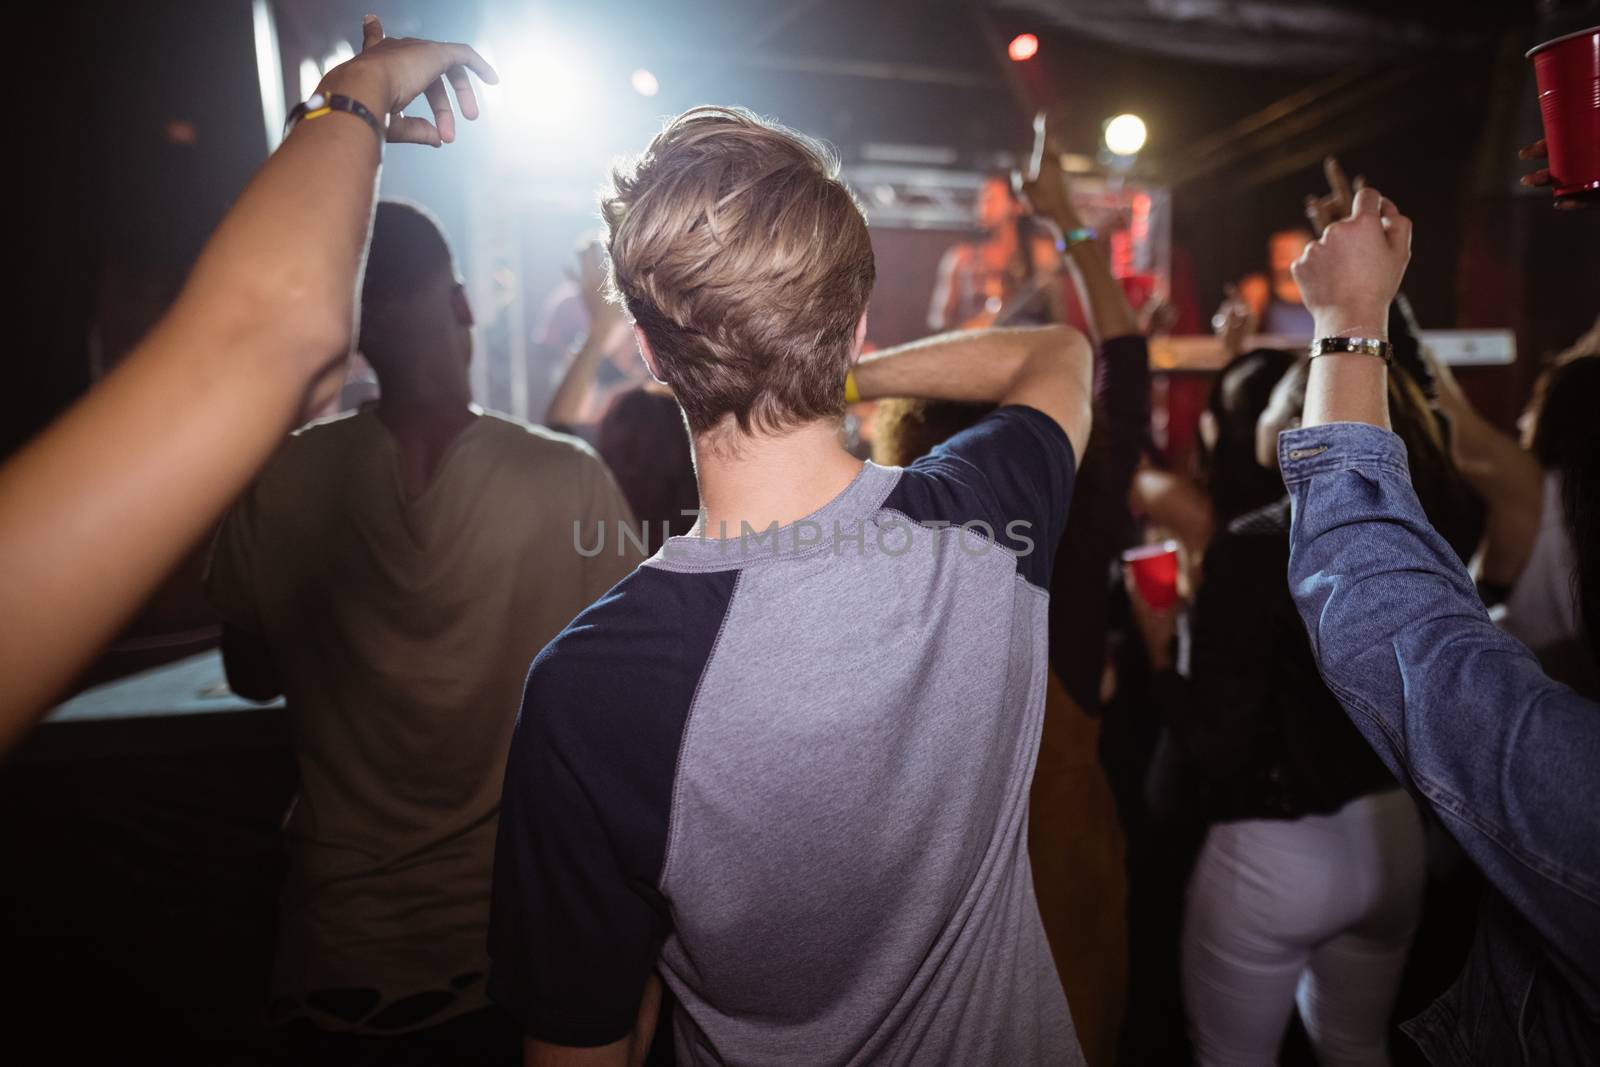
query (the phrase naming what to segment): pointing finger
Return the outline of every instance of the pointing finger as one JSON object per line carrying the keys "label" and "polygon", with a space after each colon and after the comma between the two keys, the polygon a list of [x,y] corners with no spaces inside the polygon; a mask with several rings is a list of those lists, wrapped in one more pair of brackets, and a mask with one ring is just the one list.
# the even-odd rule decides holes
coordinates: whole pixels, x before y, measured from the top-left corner
{"label": "pointing finger", "polygon": [[1354,195],[1349,181],[1337,159],[1330,155],[1324,160],[1324,172],[1331,192],[1339,204],[1350,204]]}

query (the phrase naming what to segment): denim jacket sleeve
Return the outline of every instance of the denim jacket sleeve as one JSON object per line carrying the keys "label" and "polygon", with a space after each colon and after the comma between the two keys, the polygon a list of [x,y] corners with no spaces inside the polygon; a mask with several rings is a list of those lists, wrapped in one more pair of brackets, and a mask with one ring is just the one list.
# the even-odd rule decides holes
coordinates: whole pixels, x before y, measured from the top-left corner
{"label": "denim jacket sleeve", "polygon": [[1327,685],[1392,772],[1428,802],[1487,878],[1541,934],[1554,961],[1595,1005],[1600,983],[1600,706],[1545,676],[1530,651],[1492,625],[1465,569],[1425,517],[1410,482],[1405,450],[1398,436],[1365,424],[1334,424],[1286,432],[1279,437],[1279,458],[1293,504],[1289,582]]}

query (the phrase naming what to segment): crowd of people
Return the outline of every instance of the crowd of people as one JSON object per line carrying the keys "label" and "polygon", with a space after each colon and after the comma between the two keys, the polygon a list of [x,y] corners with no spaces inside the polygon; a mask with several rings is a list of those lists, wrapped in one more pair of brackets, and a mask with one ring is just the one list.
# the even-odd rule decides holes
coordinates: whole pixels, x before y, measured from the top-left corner
{"label": "crowd of people", "polygon": [[[196,538],[223,516],[206,575],[231,688],[249,698],[285,697],[299,772],[266,1038],[239,1062],[625,1064],[653,1063],[1276,1064],[1296,1021],[1316,1063],[1382,1066],[1401,1045],[1437,1064],[1584,1064],[1600,1043],[1600,455],[1600,321],[1540,378],[1519,442],[1482,417],[1420,339],[1401,292],[1412,227],[1393,202],[1328,165],[1329,191],[1307,198],[1308,230],[1273,235],[1271,274],[1231,291],[1216,324],[1230,350],[1202,419],[1196,469],[1163,470],[1152,450],[1148,331],[1041,146],[1024,180],[984,182],[978,240],[945,257],[925,340],[863,355],[875,264],[863,214],[822,143],[733,107],[686,111],[610,177],[601,240],[580,250],[572,279],[587,323],[540,428],[484,412],[471,403],[472,311],[440,225],[418,206],[373,199],[385,142],[448,144],[494,72],[470,47],[388,37],[369,15],[361,54],[333,69],[214,235],[173,307],[114,374],[0,469],[0,605],[7,619],[0,747],[14,743]],[[1179,546],[1178,601],[1155,602],[1119,556],[1168,537]],[[336,391],[353,344],[378,376],[379,396],[357,411],[301,425]],[[1479,891],[1477,922],[1417,943],[1437,893]],[[1310,353],[1241,346],[1247,333],[1313,336]],[[869,459],[840,430],[872,404]],[[1062,322],[1070,297],[1089,335]],[[403,114],[421,95],[433,120]]]}

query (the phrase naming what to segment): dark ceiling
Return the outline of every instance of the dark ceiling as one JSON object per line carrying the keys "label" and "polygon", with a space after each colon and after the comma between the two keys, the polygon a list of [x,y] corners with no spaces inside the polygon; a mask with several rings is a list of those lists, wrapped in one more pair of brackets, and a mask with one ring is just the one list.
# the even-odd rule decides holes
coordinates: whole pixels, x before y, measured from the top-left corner
{"label": "dark ceiling", "polygon": [[[397,33],[469,35],[482,25],[514,21],[534,32],[546,25],[583,44],[583,62],[623,71],[645,64],[661,76],[660,114],[705,102],[737,102],[829,138],[848,156],[875,142],[943,146],[957,150],[964,164],[978,166],[1026,144],[1028,115],[1038,105],[1054,108],[1069,148],[1092,152],[1103,118],[1124,110],[1139,113],[1151,124],[1151,160],[1186,154],[1192,144],[1338,71],[1417,67],[1442,60],[1470,61],[1519,20],[1532,24],[1534,0],[1080,0],[599,0],[529,4],[508,0],[276,0],[285,38],[350,37],[364,11],[374,7]],[[1021,31],[1041,37],[1039,55],[1023,65],[1003,59],[1004,42]]]}

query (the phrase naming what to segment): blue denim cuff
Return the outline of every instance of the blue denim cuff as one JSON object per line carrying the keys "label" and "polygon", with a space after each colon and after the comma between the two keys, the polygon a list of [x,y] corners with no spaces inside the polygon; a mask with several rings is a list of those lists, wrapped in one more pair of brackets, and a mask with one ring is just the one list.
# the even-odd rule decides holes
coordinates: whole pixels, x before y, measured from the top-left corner
{"label": "blue denim cuff", "polygon": [[1319,473],[1365,469],[1375,473],[1382,469],[1409,480],[1409,471],[1405,446],[1399,437],[1391,432],[1366,423],[1333,423],[1281,432],[1278,440],[1278,454],[1281,472],[1287,487],[1292,487]]}

